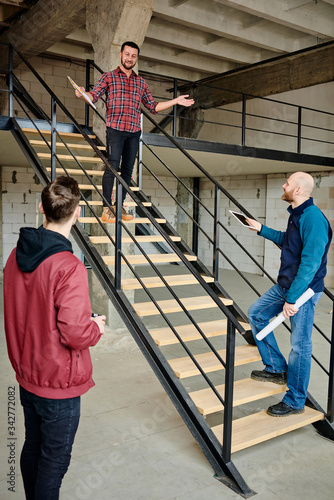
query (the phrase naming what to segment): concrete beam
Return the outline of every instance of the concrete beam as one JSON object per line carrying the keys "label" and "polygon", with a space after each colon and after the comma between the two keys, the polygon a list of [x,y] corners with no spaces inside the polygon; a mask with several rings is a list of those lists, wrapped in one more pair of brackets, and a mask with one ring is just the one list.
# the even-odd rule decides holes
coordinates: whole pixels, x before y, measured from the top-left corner
{"label": "concrete beam", "polygon": [[175,66],[175,63],[171,64],[168,64],[163,61],[158,62],[144,59],[146,57],[141,57],[138,65],[140,71],[145,71],[175,78],[188,81],[200,80],[209,76],[210,76],[210,73],[201,72],[199,67],[196,72],[195,70],[179,66]]}
{"label": "concrete beam", "polygon": [[192,28],[183,28],[178,24],[173,23],[157,18],[152,18],[147,31],[146,39],[154,40],[172,47],[182,48],[189,51],[198,53],[219,59],[224,59],[241,64],[251,64],[256,62],[274,57],[277,53],[272,51],[268,51],[257,47],[227,39],[216,35],[207,34],[203,31],[196,30]]}
{"label": "concrete beam", "polygon": [[[222,89],[230,89],[236,92],[241,92],[260,97],[268,96],[333,81],[334,77],[334,41],[299,53],[279,57],[273,60],[254,65],[222,75],[197,82],[192,92],[196,102],[195,107],[206,109],[242,100],[240,94],[229,92]],[[210,86],[215,88],[210,90]]]}
{"label": "concrete beam", "polygon": [[157,62],[161,61],[176,66],[181,66],[189,69],[205,71],[205,72],[213,74],[217,72],[221,73],[222,72],[229,71],[236,68],[236,64],[227,61],[211,58],[213,57],[208,58],[207,56],[193,53],[186,51],[179,52],[178,49],[163,45],[158,44],[155,40],[153,41],[146,39],[141,52],[142,56],[147,60],[157,61]]}
{"label": "concrete beam", "polygon": [[297,4],[292,0],[285,0],[281,1],[273,0],[238,0],[215,0],[220,4],[237,9],[243,12],[263,18],[293,29],[324,39],[334,37],[334,8],[322,2],[307,2],[299,0]]}
{"label": "concrete beam", "polygon": [[[91,46],[87,46],[64,42],[59,42],[54,45],[46,50],[45,53],[61,56],[71,59],[76,59],[85,61],[87,59],[94,59],[94,52]],[[84,86],[84,82],[80,82]]]}
{"label": "concrete beam", "polygon": [[73,30],[85,24],[85,3],[81,0],[49,0],[39,0],[29,11],[25,12],[19,20],[8,30],[1,36],[0,40],[10,42],[28,59],[45,51],[50,47],[63,39]]}
{"label": "concrete beam", "polygon": [[246,13],[239,12],[216,2],[199,2],[189,5],[186,3],[172,8],[166,0],[155,0],[154,12],[154,16],[162,18],[174,23],[176,23],[209,33],[248,44],[278,53],[295,51],[303,49],[316,44],[318,40],[310,35],[301,36],[300,32],[266,22],[261,22],[251,26],[254,17]]}

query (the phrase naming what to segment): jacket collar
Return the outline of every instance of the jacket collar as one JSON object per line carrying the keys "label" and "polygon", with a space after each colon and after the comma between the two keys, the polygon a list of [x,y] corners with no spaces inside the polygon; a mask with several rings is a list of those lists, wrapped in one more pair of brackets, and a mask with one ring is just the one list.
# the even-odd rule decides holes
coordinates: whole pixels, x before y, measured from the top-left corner
{"label": "jacket collar", "polygon": [[314,204],[313,201],[313,197],[310,197],[309,199],[305,201],[305,202],[294,209],[292,209],[291,205],[287,208],[288,212],[292,215],[299,215],[308,207]]}

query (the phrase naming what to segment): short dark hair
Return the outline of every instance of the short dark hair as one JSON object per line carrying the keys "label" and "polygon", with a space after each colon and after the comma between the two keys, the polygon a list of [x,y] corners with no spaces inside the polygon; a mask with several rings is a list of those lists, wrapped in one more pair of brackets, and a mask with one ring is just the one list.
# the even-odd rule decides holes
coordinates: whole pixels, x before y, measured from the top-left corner
{"label": "short dark hair", "polygon": [[61,221],[66,222],[73,214],[80,201],[80,189],[77,181],[71,177],[65,176],[60,176],[43,188],[41,199],[47,222],[59,222]]}
{"label": "short dark hair", "polygon": [[125,46],[128,46],[138,50],[138,55],[139,57],[140,50],[139,46],[134,42],[130,41],[127,41],[123,43],[121,47],[121,52],[123,52]]}

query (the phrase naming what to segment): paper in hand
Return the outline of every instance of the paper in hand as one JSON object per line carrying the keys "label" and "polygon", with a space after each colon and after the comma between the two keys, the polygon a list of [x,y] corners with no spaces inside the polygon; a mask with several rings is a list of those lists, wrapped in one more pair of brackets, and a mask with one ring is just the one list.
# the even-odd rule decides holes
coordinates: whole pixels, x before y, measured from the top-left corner
{"label": "paper in hand", "polygon": [[87,94],[83,91],[81,89],[68,75],[67,77],[68,79],[74,88],[76,90],[80,93],[85,101],[95,109],[96,109],[96,107],[95,105]]}
{"label": "paper in hand", "polygon": [[[261,340],[270,333],[286,319],[283,314],[283,312],[282,312],[275,318],[264,328],[256,335],[257,340]],[[310,288],[308,288],[297,300],[295,304],[295,308],[298,309],[314,295],[314,291]]]}

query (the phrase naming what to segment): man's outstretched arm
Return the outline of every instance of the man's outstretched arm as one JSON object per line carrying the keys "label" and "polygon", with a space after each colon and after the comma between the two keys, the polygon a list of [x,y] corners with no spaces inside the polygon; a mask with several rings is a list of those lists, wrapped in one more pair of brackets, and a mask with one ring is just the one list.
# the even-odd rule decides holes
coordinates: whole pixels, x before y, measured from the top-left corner
{"label": "man's outstretched arm", "polygon": [[195,101],[193,99],[189,98],[189,95],[181,95],[174,99],[167,101],[158,102],[157,106],[156,106],[155,110],[157,113],[165,110],[175,105],[186,106],[184,107],[189,107],[194,104]]}

